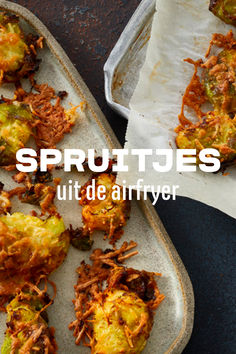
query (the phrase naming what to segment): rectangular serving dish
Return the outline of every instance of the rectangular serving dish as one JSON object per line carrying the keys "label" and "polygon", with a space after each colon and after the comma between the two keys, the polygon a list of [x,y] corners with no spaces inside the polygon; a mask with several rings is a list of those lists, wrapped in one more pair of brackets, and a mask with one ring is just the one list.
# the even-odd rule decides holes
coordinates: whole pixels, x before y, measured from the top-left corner
{"label": "rectangular serving dish", "polygon": [[105,90],[106,99],[109,105],[116,111],[124,117],[128,119],[129,115],[129,103],[139,79],[139,72],[143,65],[145,60],[148,43],[150,36],[156,1],[154,0],[143,0],[138,7],[125,28],[115,46],[111,52],[104,66]]}
{"label": "rectangular serving dish", "polygon": [[[134,240],[138,242],[139,255],[126,262],[130,266],[156,272],[160,272],[164,275],[158,282],[161,292],[165,294],[166,298],[157,311],[152,332],[145,349],[143,353],[181,353],[188,341],[192,332],[194,313],[194,297],[191,282],[185,268],[150,201],[137,201],[133,200],[131,216],[119,245],[125,240]],[[93,97],[73,65],[61,47],[43,24],[28,10],[11,2],[0,0],[0,9],[15,13],[21,17],[21,24],[26,32],[36,32],[45,38],[46,44],[40,55],[42,59],[42,64],[36,78],[38,83],[46,82],[57,90],[66,90],[69,94],[65,104],[71,103],[76,104],[82,101],[86,102],[87,108],[85,114],[80,116],[71,134],[66,136],[58,148],[81,148],[85,151],[89,148],[96,148],[98,154],[104,148],[121,148],[114,134]],[[65,262],[50,278],[57,284],[57,296],[54,303],[48,310],[49,324],[56,328],[56,338],[59,348],[58,353],[90,353],[89,348],[75,346],[73,334],[68,329],[68,325],[75,318],[72,300],[74,296],[74,284],[76,284],[77,278],[75,271],[83,259],[88,261],[90,253],[79,251],[71,247]],[[76,201],[57,202],[56,205],[65,222],[67,228],[71,224],[75,227],[81,226],[81,209]],[[85,182],[89,176],[85,173],[63,173],[58,170],[58,174],[62,179],[62,184],[68,184],[69,179],[77,179],[81,184]],[[13,188],[15,185],[8,172],[0,170],[0,179],[5,185],[7,189]],[[103,240],[103,233],[97,232],[94,236],[94,247],[100,247],[104,249],[108,247],[108,243]],[[23,204],[15,199],[13,211],[21,211],[28,213],[32,210],[32,206]],[[6,318],[4,314],[0,314],[0,343],[2,344],[4,336]],[[1,95],[12,96],[13,88],[10,84],[0,88]]]}

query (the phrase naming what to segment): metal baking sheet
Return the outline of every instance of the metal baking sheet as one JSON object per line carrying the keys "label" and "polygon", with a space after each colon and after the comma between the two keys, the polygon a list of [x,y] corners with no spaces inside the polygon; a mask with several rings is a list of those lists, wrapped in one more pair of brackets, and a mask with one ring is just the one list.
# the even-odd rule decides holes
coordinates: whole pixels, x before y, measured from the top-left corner
{"label": "metal baking sheet", "polygon": [[147,47],[150,36],[153,17],[155,12],[155,0],[143,0],[140,4],[124,30],[112,51],[104,67],[105,85],[105,93],[108,104],[116,111],[124,117],[128,119],[129,115],[129,103],[135,88],[138,82],[139,72],[144,63],[146,55]]}
{"label": "metal baking sheet", "polygon": [[[184,266],[162,224],[154,209],[149,201],[138,201],[133,200],[131,216],[119,245],[125,240],[134,240],[138,242],[139,255],[128,261],[128,265],[136,268],[163,273],[162,277],[158,282],[161,292],[165,294],[166,298],[157,311],[153,328],[144,353],[148,354],[159,353],[181,353],[188,341],[192,332],[194,313],[194,297],[191,282]],[[84,114],[80,116],[71,134],[66,135],[64,139],[58,146],[62,150],[66,148],[81,148],[85,151],[89,148],[95,148],[99,152],[104,148],[121,148],[114,134],[93,97],[73,65],[61,47],[43,24],[28,10],[11,2],[0,0],[0,8],[11,11],[21,16],[21,24],[27,32],[35,31],[44,37],[47,44],[41,53],[42,63],[36,78],[38,83],[46,82],[57,90],[66,90],[69,94],[65,106],[70,102],[77,104],[82,101],[86,102],[87,108]],[[74,297],[74,284],[76,284],[77,278],[75,271],[83,259],[88,261],[90,252],[82,252],[71,247],[63,265],[50,277],[57,284],[57,294],[54,304],[48,309],[49,321],[50,326],[54,326],[56,330],[56,338],[59,348],[58,353],[90,353],[88,348],[75,346],[73,334],[68,329],[68,325],[75,317],[72,301]],[[81,226],[81,208],[76,201],[57,202],[56,203],[67,227],[70,223],[75,227]],[[62,184],[68,184],[69,179],[76,179],[82,184],[88,177],[86,173],[65,173],[57,171],[62,180]],[[8,172],[0,170],[0,180],[6,185],[6,189],[12,189],[15,185]],[[108,244],[103,238],[103,233],[97,232],[94,236],[94,247],[107,248]],[[21,203],[15,199],[13,211],[22,211],[27,214],[32,210],[32,206]],[[0,344],[2,344],[6,325],[5,314],[0,313]],[[12,96],[13,87],[7,85],[0,88],[0,94]]]}

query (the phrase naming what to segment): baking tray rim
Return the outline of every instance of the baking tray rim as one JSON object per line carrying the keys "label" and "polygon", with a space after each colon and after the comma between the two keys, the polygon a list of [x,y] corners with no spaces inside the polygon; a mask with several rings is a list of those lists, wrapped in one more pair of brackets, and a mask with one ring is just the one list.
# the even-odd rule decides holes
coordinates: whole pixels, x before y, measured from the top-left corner
{"label": "baking tray rim", "polygon": [[129,118],[130,110],[126,107],[114,101],[112,94],[112,90],[113,78],[117,69],[119,64],[141,30],[144,24],[145,20],[152,15],[155,11],[155,0],[142,0],[124,29],[121,34],[117,42],[113,48],[104,66],[104,80],[105,94],[106,100],[110,107],[125,118],[127,119]]}
{"label": "baking tray rim", "polygon": [[[34,28],[38,33],[44,37],[52,53],[57,59],[59,63],[68,77],[72,85],[78,94],[87,104],[87,108],[103,134],[106,141],[110,149],[122,148],[118,140],[101,110],[85,83],[67,55],[60,45],[46,27],[34,14],[24,7],[6,0],[0,0],[0,9],[10,11],[20,16]],[[174,354],[181,353],[187,344],[191,336],[193,327],[194,317],[194,296],[192,284],[186,269],[171,240],[165,229],[150,200],[141,200],[136,202],[143,211],[145,216],[152,227],[157,238],[163,245],[172,263],[179,282],[181,286],[181,291],[183,299],[183,315],[182,326],[178,335],[169,347],[165,354],[169,353]]]}

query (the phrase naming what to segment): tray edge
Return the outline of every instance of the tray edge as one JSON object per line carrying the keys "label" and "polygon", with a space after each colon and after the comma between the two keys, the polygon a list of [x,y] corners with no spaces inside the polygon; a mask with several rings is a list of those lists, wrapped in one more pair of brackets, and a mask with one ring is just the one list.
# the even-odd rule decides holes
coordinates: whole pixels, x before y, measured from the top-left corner
{"label": "tray edge", "polygon": [[114,101],[112,95],[112,84],[114,75],[117,68],[123,57],[136,38],[138,33],[140,32],[143,26],[142,19],[148,18],[151,14],[155,12],[155,0],[142,0],[120,36],[117,42],[111,52],[104,66],[105,94],[107,102],[111,108],[128,120],[130,110],[122,105]]}

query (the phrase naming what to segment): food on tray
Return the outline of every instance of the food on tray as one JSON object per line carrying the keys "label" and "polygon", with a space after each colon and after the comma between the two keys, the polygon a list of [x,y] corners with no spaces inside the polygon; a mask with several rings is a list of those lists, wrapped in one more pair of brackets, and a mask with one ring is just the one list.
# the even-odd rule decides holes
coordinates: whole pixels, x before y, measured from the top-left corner
{"label": "food on tray", "polygon": [[[0,11],[0,84],[3,82],[16,82],[16,88],[15,95],[13,100],[7,99],[3,97],[0,106],[0,165],[9,169],[14,168],[16,151],[25,146],[31,134],[33,135],[38,148],[55,148],[57,143],[61,141],[66,133],[70,133],[77,115],[76,110],[78,106],[65,110],[61,104],[61,100],[68,94],[64,91],[59,91],[57,95],[55,90],[46,84],[37,85],[32,74],[38,69],[39,63],[36,50],[38,47],[42,47],[42,37],[31,35],[25,36],[19,25],[19,18],[14,15],[10,15]],[[27,92],[22,88],[19,79],[29,76],[32,86],[30,92]],[[78,105],[82,108],[83,104]],[[55,103],[51,102],[55,99]]]}
{"label": "food on tray", "polygon": [[[76,247],[81,248],[81,244],[84,241],[89,242],[91,236],[95,230],[104,231],[106,236],[110,239],[111,243],[113,243],[120,238],[123,232],[122,227],[125,226],[130,214],[131,205],[129,200],[124,200],[122,197],[122,187],[115,184],[116,176],[110,173],[102,173],[92,177],[81,189],[81,197],[80,204],[82,207],[82,216],[84,225],[82,230],[77,230],[78,232],[72,238],[72,244]],[[92,184],[93,179],[95,182],[95,199],[89,200],[87,193],[87,187]],[[98,200],[97,193],[98,186],[105,186],[106,190],[104,194],[105,198],[104,200]],[[111,189],[115,186],[121,190],[121,197],[119,200],[115,200],[112,195],[113,190]]]}
{"label": "food on tray", "polygon": [[10,196],[8,192],[3,190],[4,186],[3,183],[0,182],[0,215],[5,214],[7,214],[11,209],[11,205]]}
{"label": "food on tray", "polygon": [[19,20],[18,16],[12,14],[10,15],[0,11],[0,83],[5,82],[15,82],[22,78],[28,77],[31,74],[37,71],[40,62],[37,58],[37,48],[42,48],[42,39],[37,36],[31,35],[25,36],[19,24]]}
{"label": "food on tray", "polygon": [[209,9],[218,17],[226,23],[236,26],[236,4],[235,0],[210,0],[210,5]]}
{"label": "food on tray", "polygon": [[38,279],[40,275],[48,275],[60,266],[67,254],[69,245],[69,233],[65,229],[63,219],[56,216],[52,216],[43,221],[37,217],[23,214],[24,213],[14,213],[11,215],[0,216],[0,243],[1,247],[0,268],[0,296],[10,295],[14,294],[17,288],[21,288],[27,280],[34,281]]}
{"label": "food on tray", "polygon": [[34,184],[28,184],[28,185],[24,193],[20,195],[20,200],[24,203],[28,203],[34,205],[39,205],[42,211],[42,215],[43,215],[48,212],[50,214],[55,214],[57,213],[56,208],[54,204],[54,199],[56,195],[56,187],[43,184],[44,183],[38,183]]}
{"label": "food on tray", "polygon": [[[14,189],[9,192],[11,197],[17,195],[20,201],[34,205],[40,206],[41,210],[41,214],[44,215],[47,213],[51,215],[58,215],[58,213],[54,201],[56,194],[56,187],[59,183],[61,179],[55,178],[53,179],[52,175],[49,171],[45,172],[41,172],[39,168],[31,174],[21,172],[14,175],[13,178],[15,182],[24,184],[24,187],[18,187]],[[51,181],[55,185],[48,185]]]}
{"label": "food on tray", "polygon": [[[141,353],[145,346],[151,331],[153,323],[154,311],[164,299],[164,295],[160,294],[154,276],[159,274],[127,268],[122,265],[122,261],[138,253],[134,251],[126,255],[123,254],[137,246],[132,240],[129,244],[125,242],[120,249],[107,250],[104,252],[100,249],[95,249],[90,257],[93,263],[90,265],[83,262],[77,270],[78,276],[78,281],[75,287],[76,298],[74,301],[76,316],[76,320],[69,325],[69,329],[73,329],[77,346],[82,340],[84,345],[89,346],[92,353],[116,354],[121,353]],[[105,283],[107,285],[104,290]]]}
{"label": "food on tray", "polygon": [[34,118],[28,105],[17,102],[9,103],[5,102],[0,104],[0,166],[5,166],[13,164],[16,162],[16,152],[21,148],[23,148],[29,139],[32,132],[32,126]]}
{"label": "food on tray", "polygon": [[116,289],[104,291],[102,300],[94,301],[94,312],[93,335],[95,344],[92,348],[92,353],[120,353],[120,349],[125,353],[140,353],[144,348],[152,327],[152,318],[149,313],[148,307],[143,300],[138,297],[135,293],[124,290]]}
{"label": "food on tray", "polygon": [[[66,133],[71,132],[71,129],[75,122],[77,116],[76,107],[65,110],[61,104],[61,98],[55,94],[55,90],[46,84],[40,85],[34,84],[33,89],[39,93],[24,91],[20,86],[16,89],[14,100],[10,100],[3,97],[0,106],[0,166],[8,167],[16,163],[16,152],[25,146],[31,135],[33,136],[38,148],[55,148],[57,143],[61,141]],[[55,105],[50,101],[56,99]],[[78,106],[82,107],[82,103]]]}
{"label": "food on tray", "polygon": [[226,114],[221,114],[214,112],[208,112],[206,116],[199,122],[190,126],[184,127],[179,131],[176,140],[177,147],[181,149],[197,149],[197,156],[202,149],[209,148],[213,148],[217,149],[220,153],[220,158],[221,162],[228,162],[236,159],[236,118],[232,119]]}
{"label": "food on tray", "polygon": [[[61,103],[61,95],[56,93],[54,89],[46,84],[38,85],[33,80],[33,90],[29,92],[24,91],[22,87],[18,87],[15,94],[18,100],[30,105],[32,112],[36,115],[39,120],[36,129],[35,140],[38,148],[55,148],[57,143],[61,141],[66,133],[70,133],[73,126],[74,126],[77,115],[76,109],[79,107],[83,108],[83,102],[78,106],[73,106],[69,109],[65,110]],[[55,103],[51,102],[55,99]]]}
{"label": "food on tray", "polygon": [[27,292],[20,292],[8,305],[6,309],[7,311],[7,327],[4,341],[1,350],[1,354],[24,353],[34,354],[39,353],[46,353],[51,354],[56,353],[57,346],[55,341],[53,328],[49,328],[48,323],[46,309],[51,303],[51,302],[48,296],[45,292],[33,287],[32,290],[28,290]]}
{"label": "food on tray", "polygon": [[204,77],[204,83],[208,99],[213,105],[215,110],[219,111],[228,112],[236,112],[236,46],[228,50],[224,50],[216,56],[211,56],[209,60],[201,66],[205,68]]}
{"label": "food on tray", "polygon": [[[234,163],[236,158],[236,43],[232,31],[228,31],[230,32],[225,36],[221,34],[214,34],[206,55],[207,60],[204,63],[202,60],[194,61],[190,59],[185,60],[194,65],[195,69],[194,74],[190,83],[187,88],[183,97],[182,108],[179,118],[180,124],[175,130],[177,134],[176,141],[177,148],[186,149],[190,148],[197,149],[198,154],[202,149],[209,148],[216,148],[219,152],[221,162],[225,164],[230,163]],[[194,123],[185,116],[185,106],[194,110],[199,120],[197,123]],[[202,109],[203,104],[208,101],[213,105],[213,111],[203,112]],[[224,49],[217,55],[210,55],[213,45]],[[197,74],[200,67],[202,71],[202,78]]]}

